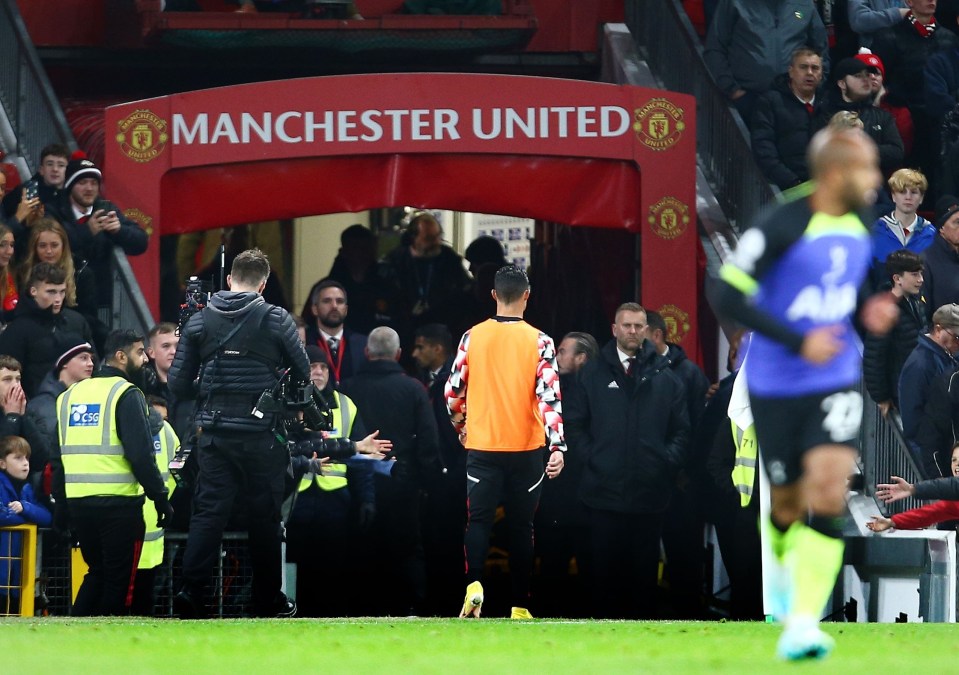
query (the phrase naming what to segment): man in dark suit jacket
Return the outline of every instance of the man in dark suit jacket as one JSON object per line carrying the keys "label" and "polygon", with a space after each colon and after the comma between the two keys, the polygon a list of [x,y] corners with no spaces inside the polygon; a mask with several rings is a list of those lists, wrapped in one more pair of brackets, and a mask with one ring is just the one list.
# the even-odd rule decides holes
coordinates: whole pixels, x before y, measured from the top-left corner
{"label": "man in dark suit jacket", "polygon": [[316,285],[313,290],[311,300],[315,320],[306,324],[306,343],[316,345],[324,350],[328,358],[332,378],[336,383],[340,383],[354,375],[365,360],[364,353],[368,336],[351,331],[345,327],[345,321],[348,314],[348,301],[346,291],[342,284],[329,278]]}
{"label": "man in dark suit jacket", "polygon": [[452,367],[453,357],[453,344],[451,332],[444,324],[427,324],[416,330],[412,356],[420,370],[420,378],[426,386],[438,431],[440,461],[444,472],[429,486],[428,501],[423,524],[427,574],[429,580],[428,601],[432,613],[441,615],[445,601],[460,592],[463,581],[462,565],[463,557],[463,534],[466,523],[466,453],[449,418],[444,391]]}

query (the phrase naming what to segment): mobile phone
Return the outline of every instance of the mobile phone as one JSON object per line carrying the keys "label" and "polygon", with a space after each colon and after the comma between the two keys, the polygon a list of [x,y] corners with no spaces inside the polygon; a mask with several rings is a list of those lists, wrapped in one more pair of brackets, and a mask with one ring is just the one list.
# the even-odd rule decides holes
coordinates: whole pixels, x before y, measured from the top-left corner
{"label": "mobile phone", "polygon": [[28,180],[24,185],[23,198],[27,200],[32,200],[38,198],[38,184],[36,180]]}

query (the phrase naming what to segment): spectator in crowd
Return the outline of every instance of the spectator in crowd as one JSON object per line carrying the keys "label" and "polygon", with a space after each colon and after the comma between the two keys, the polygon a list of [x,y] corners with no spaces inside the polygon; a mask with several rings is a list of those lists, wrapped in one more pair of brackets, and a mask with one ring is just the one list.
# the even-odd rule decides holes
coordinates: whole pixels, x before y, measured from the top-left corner
{"label": "spectator in crowd", "polygon": [[[29,226],[32,219],[42,215],[41,205],[49,210],[58,202],[64,185],[65,174],[70,156],[70,150],[62,144],[54,143],[41,148],[39,169],[29,180],[13,189],[2,198],[2,211],[4,218],[12,218],[16,221],[12,229],[18,241],[18,255],[20,252],[21,234],[25,245],[25,227]],[[28,186],[35,196],[23,198]]]}
{"label": "spectator in crowd", "polygon": [[459,310],[459,305],[469,290],[470,280],[459,255],[450,247],[442,243],[443,231],[437,219],[429,212],[421,211],[413,214],[401,243],[384,258],[384,273],[387,279],[398,287],[407,311],[412,317],[413,327],[436,322],[452,326]]}
{"label": "spectator in crowd", "polygon": [[855,53],[859,45],[859,39],[850,26],[846,0],[814,0],[814,4],[823,23],[826,31],[829,50],[829,59],[831,63],[835,63]]}
{"label": "spectator in crowd", "polygon": [[928,176],[932,176],[938,162],[939,130],[926,105],[924,70],[929,59],[937,52],[959,46],[959,39],[950,29],[938,25],[935,19],[936,0],[904,0],[910,10],[903,19],[891,27],[875,32],[872,49],[885,66],[885,85],[889,92],[891,103],[908,105],[916,132],[912,156],[905,158],[910,165],[917,166]]}
{"label": "spectator in crowd", "polygon": [[885,336],[867,333],[864,339],[863,371],[865,384],[870,395],[877,404],[885,417],[892,408],[899,409],[898,393],[899,379],[904,364],[916,346],[920,334],[925,333],[926,317],[921,292],[923,282],[922,271],[922,259],[915,252],[903,249],[891,253],[885,260],[886,282],[881,288],[887,288],[891,282],[891,292],[897,300],[899,315],[895,326]]}
{"label": "spectator in crowd", "polygon": [[931,55],[926,64],[924,74],[925,86],[924,90],[926,109],[935,133],[934,139],[939,142],[939,168],[941,172],[938,183],[939,194],[952,194],[959,190],[959,162],[955,159],[959,148],[959,113],[956,112],[959,101],[959,46],[942,50]]}
{"label": "spectator in crowd", "polygon": [[414,337],[413,358],[420,372],[420,378],[426,386],[433,416],[438,429],[439,455],[443,470],[430,487],[427,501],[424,533],[430,610],[433,614],[444,615],[450,597],[455,597],[462,587],[463,533],[466,526],[466,453],[450,420],[446,405],[445,387],[453,365],[453,339],[448,328],[441,324],[427,324],[417,329]]}
{"label": "spectator in crowd", "polygon": [[[52,515],[36,497],[28,479],[31,465],[31,446],[24,438],[14,435],[0,436],[0,528],[28,523],[48,528],[52,523]],[[0,535],[0,549],[3,553],[0,562],[0,615],[17,615],[20,609],[19,580],[22,574],[20,555],[24,540],[22,533],[3,531]]]}
{"label": "spectator in crowd", "polygon": [[337,281],[328,279],[318,283],[311,292],[312,311],[316,318],[306,326],[306,345],[317,345],[326,352],[332,373],[334,385],[341,383],[355,374],[364,362],[364,352],[367,342],[367,336],[347,328],[345,324],[349,311],[348,297],[345,288]]}
{"label": "spectator in crowd", "polygon": [[[460,617],[480,617],[484,600],[482,580],[495,512],[501,500],[506,504],[505,522],[509,535],[509,558],[512,602],[511,619],[529,619],[530,579],[533,569],[533,519],[544,478],[554,479],[563,469],[566,447],[563,432],[561,396],[555,362],[555,349],[552,339],[523,320],[530,294],[529,281],[524,271],[508,265],[497,272],[493,294],[497,304],[496,316],[469,329],[460,341],[445,392],[451,419],[467,452],[468,525],[465,534],[467,588]],[[544,439],[550,455],[544,470],[543,463]]]}
{"label": "spectator in crowd", "polygon": [[850,26],[854,32],[858,34],[861,46],[867,47],[871,46],[873,35],[883,29],[890,28],[900,23],[906,17],[910,10],[902,0],[848,0],[847,12]]}
{"label": "spectator in crowd", "polygon": [[57,332],[72,332],[91,344],[93,339],[87,322],[79,313],[63,306],[66,292],[66,273],[61,267],[47,263],[36,264],[27,283],[26,294],[19,302],[15,318],[0,335],[0,354],[7,354],[18,360],[23,365],[23,387],[28,399],[35,395],[42,380],[52,368],[60,353],[55,340]]}
{"label": "spectator in crowd", "polygon": [[781,189],[785,190],[806,181],[809,174],[806,162],[806,148],[815,127],[819,125],[815,118],[822,117],[822,97],[817,95],[823,76],[821,56],[810,47],[801,47],[794,52],[786,74],[777,76],[770,90],[762,93],[758,97],[751,125],[752,149],[757,162],[767,178]]}
{"label": "spectator in crowd", "polygon": [[[657,581],[663,516],[677,476],[686,459],[690,430],[685,389],[666,359],[657,354],[655,346],[647,338],[647,317],[645,309],[636,303],[625,303],[617,309],[612,327],[613,339],[602,348],[599,357],[580,370],[578,383],[568,397],[567,429],[572,445],[585,455],[585,466],[580,495],[589,512],[594,616],[605,618],[654,618],[657,610]],[[617,580],[630,578],[627,592]]]}
{"label": "spectator in crowd", "polygon": [[19,298],[17,283],[17,274],[14,268],[14,236],[10,229],[4,225],[0,224],[0,329],[13,319]]}
{"label": "spectator in crowd", "polygon": [[927,315],[931,313],[934,309],[950,303],[959,302],[959,198],[951,195],[944,195],[936,203],[934,224],[939,236],[933,237],[933,241],[922,253],[924,264],[923,274],[924,284],[922,293],[926,304]]}
{"label": "spectator in crowd", "polygon": [[141,335],[129,330],[114,330],[108,336],[105,347],[106,359],[95,376],[75,384],[58,398],[58,435],[53,460],[53,494],[56,501],[55,522],[58,529],[65,530],[68,525],[75,531],[84,560],[89,569],[74,600],[72,613],[76,616],[121,615],[129,609],[131,583],[137,570],[137,555],[144,538],[144,493],[154,504],[157,527],[162,527],[172,515],[167,488],[157,467],[146,401],[141,391],[134,385],[147,361]]}
{"label": "spectator in crowd", "polygon": [[27,402],[25,419],[36,428],[37,439],[32,445],[35,457],[42,458],[42,464],[38,461],[34,470],[40,472],[53,453],[56,444],[57,424],[57,398],[70,386],[92,376],[94,369],[95,351],[93,345],[74,333],[66,332],[58,332],[55,338],[57,357],[53,368],[43,379],[35,396]]}
{"label": "spectator in crowd", "polygon": [[933,478],[950,475],[949,452],[956,441],[954,429],[959,428],[959,372],[947,371],[934,379],[927,396],[926,403],[919,426],[918,443],[921,453],[919,471],[924,478]]}
{"label": "spectator in crowd", "polygon": [[874,105],[890,113],[895,121],[897,129],[903,142],[904,156],[910,156],[913,148],[914,131],[911,114],[905,104],[891,102],[884,84],[885,72],[884,65],[880,58],[867,49],[863,48],[853,57],[868,65],[867,71]]}
{"label": "spectator in crowd", "polygon": [[921,500],[939,500],[931,504],[902,512],[891,517],[873,516],[871,522],[866,524],[867,528],[875,532],[882,532],[892,528],[901,529],[921,529],[939,523],[959,519],[959,479],[959,443],[952,446],[949,470],[944,477],[931,478],[911,484],[899,476],[891,476],[892,483],[877,484],[876,497],[887,504],[911,497]]}
{"label": "spectator in crowd", "polygon": [[[157,585],[164,558],[165,537],[164,530],[154,519],[155,512],[151,505],[144,501],[143,516],[145,526],[144,539],[138,560],[136,575],[133,583],[130,613],[135,616],[154,616],[155,610]],[[160,475],[168,491],[168,496],[172,496],[176,487],[176,483],[169,470],[169,466],[180,448],[179,438],[167,420],[168,411],[165,399],[156,395],[148,395],[147,400],[150,410],[149,416],[150,430],[153,434],[154,454]]]}
{"label": "spectator in crowd", "polygon": [[[396,463],[380,467],[389,470],[377,472],[375,538],[387,549],[375,558],[378,565],[385,563],[396,572],[401,582],[395,586],[395,592],[385,599],[390,615],[410,616],[422,612],[426,593],[420,514],[420,491],[439,471],[437,429],[426,392],[421,384],[404,373],[398,362],[401,353],[398,333],[388,327],[378,327],[371,332],[365,350],[367,359],[352,378],[343,382],[339,389],[357,404],[370,428],[377,429],[394,444],[388,458]],[[378,598],[384,599],[378,588]]]}
{"label": "spectator in crowd", "polygon": [[[560,475],[544,483],[534,522],[536,535],[535,541],[536,553],[540,560],[539,571],[540,605],[545,616],[585,616],[589,605],[587,579],[591,577],[588,514],[579,499],[579,494],[585,462],[585,449],[578,448],[572,440],[567,438],[568,451],[564,458],[564,467]],[[596,340],[591,334],[579,331],[567,333],[562,339],[557,350],[556,362],[563,396],[564,416],[571,414],[571,407],[577,403],[571,391],[576,385],[577,375],[587,363],[598,357],[600,350]],[[576,577],[570,574],[571,563],[575,560]]]}
{"label": "spectator in crowd", "polygon": [[874,287],[878,287],[889,280],[884,264],[890,253],[904,248],[917,254],[921,253],[932,244],[936,236],[936,229],[932,224],[916,213],[928,187],[927,179],[920,171],[904,168],[893,173],[887,182],[895,207],[892,212],[879,218],[872,226],[871,233],[873,256],[872,278]]}
{"label": "spectator in crowd", "polygon": [[825,116],[829,118],[839,111],[847,111],[856,112],[863,124],[863,128],[878,146],[880,155],[880,167],[885,175],[890,175],[902,165],[903,157],[903,145],[894,120],[890,113],[874,105],[872,87],[869,71],[878,70],[878,66],[871,66],[856,58],[850,56],[836,64],[834,71],[836,82],[836,89],[826,96],[824,107]]}
{"label": "spectator in crowd", "polygon": [[90,159],[74,159],[69,162],[66,170],[64,186],[57,200],[48,207],[49,214],[57,220],[67,232],[73,254],[90,265],[96,278],[97,300],[98,306],[109,306],[112,302],[112,289],[111,258],[113,247],[117,246],[127,255],[140,255],[146,251],[148,243],[148,234],[136,224],[125,217],[117,206],[102,198],[100,189],[102,175],[100,170]]}
{"label": "spectator in crowd", "polygon": [[86,320],[94,334],[95,344],[100,348],[108,330],[98,316],[96,282],[93,272],[85,260],[74,259],[66,232],[60,224],[52,218],[44,217],[31,227],[25,258],[19,271],[21,285],[25,287],[35,265],[42,263],[49,263],[62,267],[66,273],[66,294],[63,305],[79,312]]}
{"label": "spectator in crowd", "polygon": [[[370,459],[354,456],[354,448],[372,444],[376,434],[368,436],[360,411],[350,398],[334,389],[326,353],[316,345],[307,345],[306,351],[310,361],[311,380],[333,410],[335,426],[320,439],[315,439],[316,434],[307,432],[309,436],[307,452],[296,451],[292,459],[296,496],[286,525],[287,539],[287,559],[297,564],[297,592],[298,614],[305,616],[344,616],[349,614],[355,584],[333,584],[325,582],[324,575],[339,577],[346,571],[356,569],[361,563],[355,555],[358,534],[369,530],[376,515],[373,465]],[[314,456],[329,458],[332,442],[338,451],[336,459],[319,467]],[[387,441],[377,441],[377,447],[383,446],[385,453],[391,446]]]}
{"label": "spectator in crowd", "polygon": [[38,492],[41,475],[50,457],[49,448],[43,444],[43,439],[33,419],[25,416],[27,400],[21,385],[22,366],[14,357],[0,353],[0,416],[0,436],[23,436],[31,446],[31,456],[30,479],[34,488]]}
{"label": "spectator in crowd", "polygon": [[955,371],[959,366],[954,356],[959,352],[959,305],[950,304],[939,307],[933,314],[929,332],[919,336],[917,344],[904,363],[901,371],[898,388],[903,437],[909,445],[919,465],[923,454],[918,443],[918,434],[923,412],[933,381],[942,373]]}
{"label": "spectator in crowd", "polygon": [[169,375],[179,342],[179,337],[176,324],[168,322],[161,322],[152,327],[147,336],[146,352],[150,361],[145,371],[145,393],[154,395],[163,399],[166,413],[164,417],[171,425],[178,438],[189,438],[192,432],[193,401],[181,401],[171,390],[169,384]]}
{"label": "spectator in crowd", "polygon": [[[400,328],[397,322],[401,321],[398,290],[384,278],[377,260],[377,238],[373,231],[359,224],[354,224],[344,230],[340,236],[341,246],[327,277],[340,283],[350,301],[350,320],[351,328],[361,334],[367,334],[377,326],[388,325],[396,329]],[[308,321],[315,319],[306,312],[312,313],[312,304],[304,308],[304,318]]]}
{"label": "spectator in crowd", "polygon": [[797,5],[790,3],[757,3],[744,0],[720,0],[708,33],[704,55],[707,65],[719,87],[735,106],[746,122],[750,123],[756,98],[771,87],[775,77],[788,69],[793,55],[800,47],[807,46],[823,56],[828,48],[827,34],[818,11],[797,11]]}
{"label": "spectator in crowd", "polygon": [[[667,559],[666,571],[674,610],[681,616],[697,618],[702,616],[703,604],[702,592],[705,563],[705,548],[703,544],[704,517],[699,482],[693,480],[694,475],[701,472],[709,447],[694,448],[691,444],[682,450],[686,460],[677,476],[663,523],[663,543]],[[656,353],[666,359],[671,370],[683,384],[690,427],[690,443],[702,416],[710,383],[702,369],[690,359],[680,345],[667,341],[668,327],[662,315],[647,309],[647,340],[653,344]]]}
{"label": "spectator in crowd", "polygon": [[[39,197],[27,195],[21,197],[14,213],[8,217],[0,213],[0,226],[10,231],[12,238],[14,232],[22,234],[25,228],[33,224],[41,215],[42,211]],[[8,180],[5,172],[0,171],[0,198],[4,197],[7,193],[6,185]]]}

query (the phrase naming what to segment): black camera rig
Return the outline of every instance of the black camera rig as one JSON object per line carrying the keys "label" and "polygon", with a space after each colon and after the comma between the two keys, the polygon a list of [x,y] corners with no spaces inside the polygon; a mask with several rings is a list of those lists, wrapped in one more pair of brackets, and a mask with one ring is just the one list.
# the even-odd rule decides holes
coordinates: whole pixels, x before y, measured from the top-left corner
{"label": "black camera rig", "polygon": [[183,328],[192,316],[203,309],[209,302],[212,292],[212,281],[203,280],[195,276],[187,278],[184,301],[180,306],[180,310],[175,334],[179,336]]}
{"label": "black camera rig", "polygon": [[[274,430],[275,434],[285,442],[299,426],[315,431],[330,431],[333,427],[333,411],[312,382],[297,381],[291,374],[290,369],[286,369],[274,387],[262,393],[253,411],[253,415],[260,418],[270,413],[277,416],[277,426]],[[302,413],[301,421],[298,413]]]}

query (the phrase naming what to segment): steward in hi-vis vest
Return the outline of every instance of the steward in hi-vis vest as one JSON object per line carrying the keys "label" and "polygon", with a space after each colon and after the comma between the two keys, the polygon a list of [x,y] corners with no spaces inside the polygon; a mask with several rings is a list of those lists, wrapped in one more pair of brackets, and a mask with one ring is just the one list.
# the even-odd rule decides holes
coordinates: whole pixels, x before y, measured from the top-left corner
{"label": "steward in hi-vis vest", "polygon": [[[132,585],[144,538],[144,494],[154,503],[158,526],[172,515],[167,490],[156,464],[146,402],[142,393],[131,381],[138,381],[146,361],[142,336],[128,329],[110,332],[105,344],[106,362],[94,377],[74,384],[57,398],[58,432],[53,461],[54,471],[53,491],[58,510],[66,509],[70,526],[76,533],[84,560],[89,568],[73,606],[73,616],[124,614],[129,607]],[[61,523],[64,519],[61,513],[56,520]]]}

